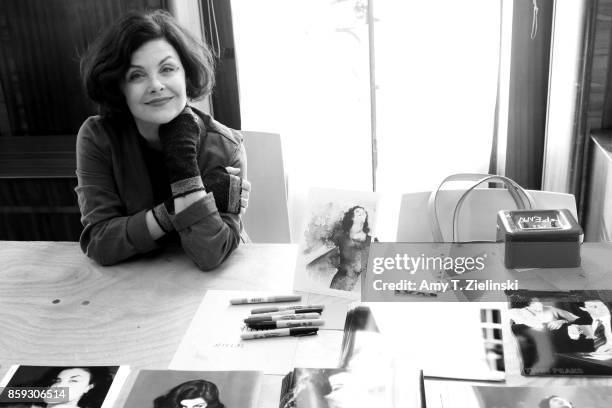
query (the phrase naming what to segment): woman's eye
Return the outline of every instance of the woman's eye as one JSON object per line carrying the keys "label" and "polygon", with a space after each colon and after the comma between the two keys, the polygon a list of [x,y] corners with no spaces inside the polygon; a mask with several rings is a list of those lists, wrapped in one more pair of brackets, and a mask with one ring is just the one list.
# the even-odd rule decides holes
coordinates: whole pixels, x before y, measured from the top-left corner
{"label": "woman's eye", "polygon": [[133,72],[128,75],[128,81],[132,81],[137,80],[144,77],[144,76],[145,75],[140,72]]}
{"label": "woman's eye", "polygon": [[172,66],[165,66],[162,68],[162,72],[167,73],[173,72],[177,70],[177,68]]}

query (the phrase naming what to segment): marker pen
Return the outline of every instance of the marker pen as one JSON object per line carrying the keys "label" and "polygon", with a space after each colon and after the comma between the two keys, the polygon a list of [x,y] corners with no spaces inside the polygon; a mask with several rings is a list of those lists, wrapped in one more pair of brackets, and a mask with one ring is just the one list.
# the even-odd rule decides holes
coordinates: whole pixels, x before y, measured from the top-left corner
{"label": "marker pen", "polygon": [[243,320],[248,324],[250,323],[268,321],[290,320],[313,319],[318,319],[322,316],[318,313],[305,313],[301,314],[285,314],[277,315],[265,314],[249,317]]}
{"label": "marker pen", "polygon": [[241,334],[241,339],[246,340],[267,338],[276,337],[294,336],[295,337],[300,336],[304,336],[317,334],[319,328],[307,327],[300,327],[298,328],[287,328],[283,329],[269,330],[246,332]]}
{"label": "marker pen", "polygon": [[294,316],[302,314],[313,313],[322,313],[322,309],[318,308],[307,308],[309,309],[289,310],[285,310],[277,312],[270,313],[264,314],[260,314],[250,315],[250,317],[273,316]]}
{"label": "marker pen", "polygon": [[325,305],[294,305],[292,306],[270,307],[255,308],[251,310],[251,314],[270,313],[282,311],[292,310],[311,309],[319,309],[323,310]]}
{"label": "marker pen", "polygon": [[248,327],[259,330],[264,330],[286,328],[299,327],[303,327],[322,326],[324,323],[324,321],[320,319],[309,319],[307,320],[292,320],[270,321],[259,322],[249,323]]}
{"label": "marker pen", "polygon": [[235,305],[241,304],[264,303],[286,302],[301,301],[301,295],[281,295],[279,296],[256,297],[250,298],[239,298],[230,300],[230,304]]}

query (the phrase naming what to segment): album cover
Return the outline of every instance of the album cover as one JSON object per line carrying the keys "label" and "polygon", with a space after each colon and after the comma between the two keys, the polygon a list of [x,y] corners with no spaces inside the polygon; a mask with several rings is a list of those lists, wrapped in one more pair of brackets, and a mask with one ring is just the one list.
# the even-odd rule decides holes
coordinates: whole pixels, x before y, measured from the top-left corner
{"label": "album cover", "polygon": [[612,323],[610,311],[612,310],[612,291],[577,291],[561,292],[513,291],[507,293],[509,301],[509,322],[511,331],[518,349],[523,375],[566,375],[571,376],[612,375]]}

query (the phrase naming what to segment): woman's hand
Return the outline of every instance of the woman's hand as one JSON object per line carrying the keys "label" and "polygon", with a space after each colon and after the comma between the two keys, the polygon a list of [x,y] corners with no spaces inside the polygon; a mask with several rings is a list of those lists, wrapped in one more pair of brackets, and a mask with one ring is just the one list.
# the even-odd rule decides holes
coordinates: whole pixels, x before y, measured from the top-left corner
{"label": "woman's hand", "polygon": [[[251,188],[251,183],[245,179],[242,179],[241,189],[240,208],[240,216],[244,215],[248,206],[249,199]],[[240,172],[240,168],[230,167],[229,166],[225,168],[229,174],[235,176],[239,176]]]}
{"label": "woman's hand", "polygon": [[547,326],[549,330],[557,330],[562,327],[565,323],[569,323],[567,322],[569,321],[562,319],[558,320],[555,320],[547,323]]}
{"label": "woman's hand", "polygon": [[578,340],[583,333],[581,328],[577,325],[573,324],[567,327],[567,329],[569,338],[573,340]]}
{"label": "woman's hand", "polygon": [[236,214],[244,214],[248,203],[251,186],[249,182],[239,177],[240,169],[232,167],[224,167],[218,166],[202,174],[204,185],[207,192],[211,192],[215,198],[217,209],[221,212]]}
{"label": "woman's hand", "polygon": [[180,114],[169,122],[159,127],[159,136],[163,151],[165,164],[168,171],[170,180],[173,197],[178,197],[202,188],[202,183],[200,177],[200,171],[198,167],[197,160],[200,144],[200,130],[196,116],[187,106]]}

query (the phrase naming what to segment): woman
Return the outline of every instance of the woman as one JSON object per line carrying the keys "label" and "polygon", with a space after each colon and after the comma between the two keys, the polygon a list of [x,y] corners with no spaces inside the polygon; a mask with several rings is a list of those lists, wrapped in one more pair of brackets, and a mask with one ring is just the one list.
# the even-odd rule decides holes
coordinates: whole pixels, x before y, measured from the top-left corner
{"label": "woman", "polygon": [[67,400],[59,403],[54,399],[46,399],[46,407],[63,408],[97,408],[101,407],[112,382],[112,377],[107,367],[66,367],[53,370],[50,377],[50,387],[56,387],[67,388]]}
{"label": "woman", "polygon": [[40,408],[100,408],[106,397],[113,379],[108,367],[55,367],[46,371],[41,379],[35,382],[17,386],[8,384],[13,387],[33,387],[37,389],[45,389],[44,400],[31,404],[22,403],[18,404],[0,404],[2,406]]}
{"label": "woman", "polygon": [[575,321],[579,318],[572,313],[552,306],[546,306],[537,298],[533,298],[525,307],[514,307],[509,310],[509,316],[515,324],[522,324],[539,331],[556,330],[560,329],[564,325]]}
{"label": "woman", "polygon": [[81,61],[81,73],[88,96],[101,108],[101,115],[88,118],[80,128],[77,139],[77,192],[84,228],[80,238],[81,249],[101,265],[111,265],[136,255],[148,253],[173,240],[179,241],[187,254],[203,271],[215,268],[238,246],[242,226],[241,215],[247,207],[250,186],[246,179],[246,157],[241,135],[217,122],[209,116],[188,105],[188,101],[204,97],[211,92],[214,80],[213,59],[209,49],[184,29],[165,11],[127,14],[95,41]]}
{"label": "woman", "polygon": [[[508,313],[513,325],[513,330],[525,338],[525,343],[520,342],[526,372],[534,374],[547,374],[554,367],[557,350],[567,348],[566,330],[561,329],[579,318],[572,313],[553,306],[546,306],[537,298],[532,298],[526,303],[514,303],[514,307],[510,308]],[[535,347],[535,354],[532,358],[528,357],[530,347]]]}
{"label": "woman", "polygon": [[338,248],[339,252],[339,264],[336,273],[331,281],[330,288],[349,291],[354,288],[362,272],[366,272],[368,255],[371,238],[369,234],[368,216],[366,210],[360,206],[354,206],[345,213],[337,231],[332,236],[332,240]]}
{"label": "woman", "polygon": [[564,398],[554,395],[548,397],[543,399],[539,404],[539,408],[574,408],[574,405],[568,400]]}
{"label": "woman", "polygon": [[578,340],[583,336],[588,339],[593,341],[594,350],[599,353],[603,353],[612,354],[612,324],[610,311],[604,302],[598,299],[584,300],[584,307],[579,308],[588,313],[591,320],[591,324],[585,325],[573,324],[568,327],[568,335],[573,340]]}
{"label": "woman", "polygon": [[204,380],[191,380],[183,383],[173,388],[166,394],[155,399],[153,408],[224,408],[224,404],[219,401],[219,392],[217,387],[214,383]]}

